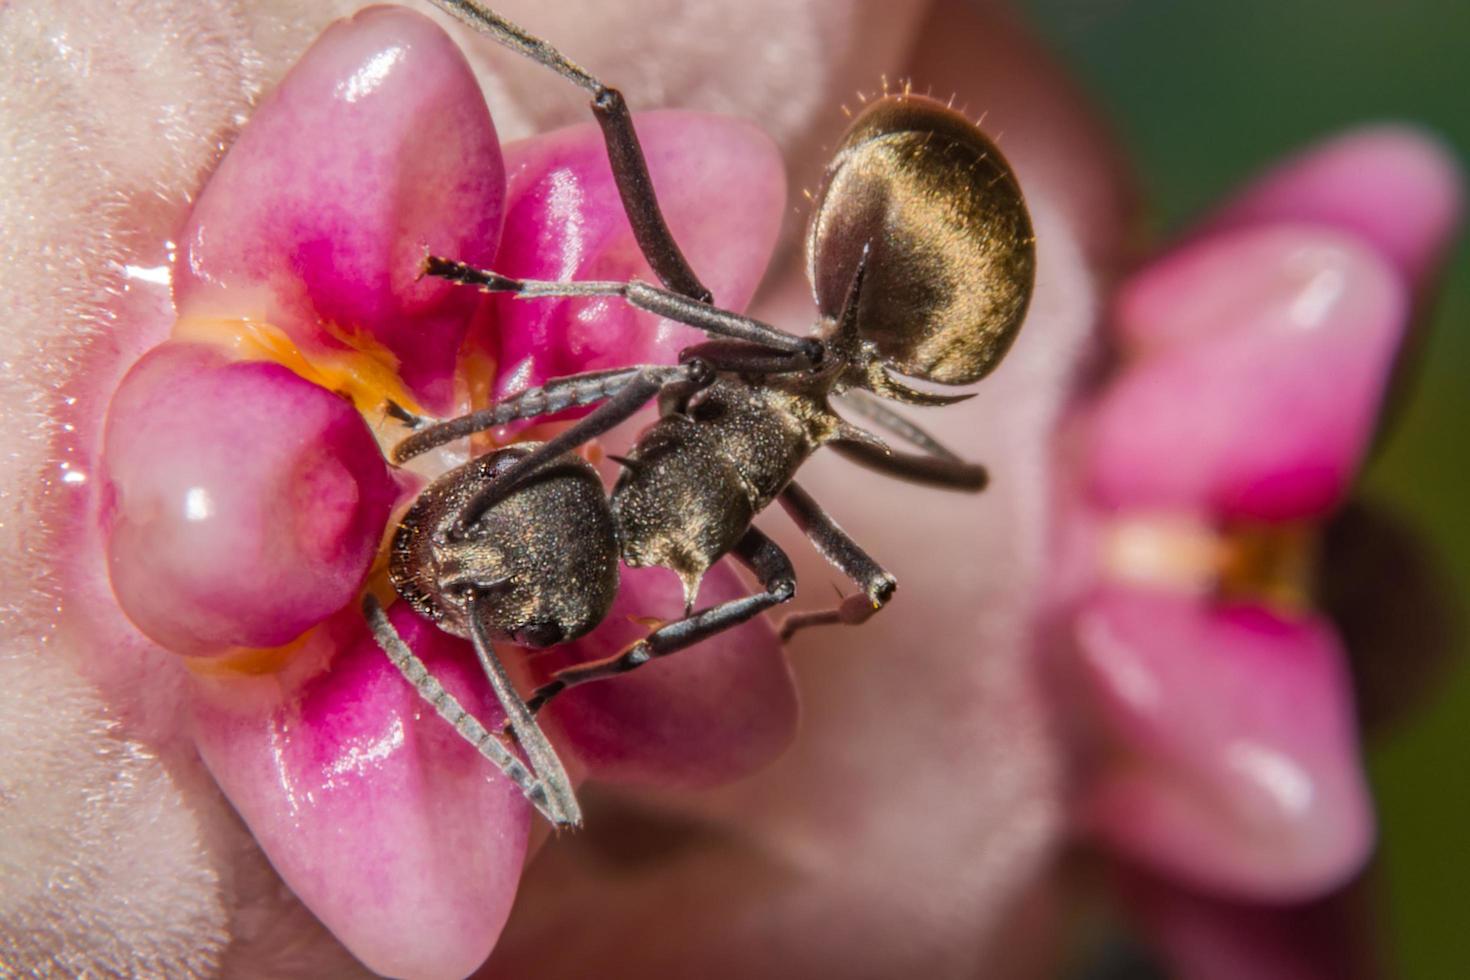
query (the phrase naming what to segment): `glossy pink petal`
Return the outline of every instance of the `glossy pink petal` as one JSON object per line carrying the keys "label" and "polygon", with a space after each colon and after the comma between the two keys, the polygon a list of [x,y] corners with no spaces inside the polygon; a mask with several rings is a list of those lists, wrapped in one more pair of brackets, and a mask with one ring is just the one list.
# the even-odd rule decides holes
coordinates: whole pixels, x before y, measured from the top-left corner
{"label": "glossy pink petal", "polygon": [[104,505],[101,521],[107,530],[111,582],[118,602],[144,634],[172,652],[197,655],[223,652],[235,647],[273,647],[287,642],[355,599],[377,551],[398,488],[368,428],[350,402],[270,362],[231,362],[212,347],[170,342],[154,349],[133,367],[111,402],[103,461]]}
{"label": "glossy pink petal", "polygon": [[[779,231],[786,199],[784,170],[779,152],[759,128],[748,122],[692,112],[660,111],[638,114],[637,127],[666,220],[689,261],[721,306],[739,311],[748,303],[769,259]],[[658,282],[639,253],[615,187],[600,130],[588,123],[510,145],[506,151],[509,185],[506,227],[496,271],[523,278],[619,280],[634,278]],[[706,338],[701,332],[629,308],[621,299],[523,300],[504,294],[496,298],[499,370],[498,393],[512,393],[559,375],[646,362],[672,362],[681,348]]]}
{"label": "glossy pink petal", "polygon": [[429,408],[446,410],[454,394],[451,374],[477,294],[418,276],[426,250],[485,265],[494,257],[502,216],[504,173],[496,134],[476,81],[458,47],[431,20],[402,8],[376,7],[330,26],[254,114],[208,183],[184,229],[174,291],[181,316],[252,317],[274,323],[310,350],[347,346],[385,350],[398,360],[402,377]]}
{"label": "glossy pink petal", "polygon": [[1113,846],[1163,872],[1214,891],[1256,900],[1288,900],[1315,896],[1339,884],[1360,868],[1372,843],[1372,816],[1358,759],[1350,687],[1338,642],[1329,627],[1314,618],[1284,619],[1256,607],[1213,609],[1190,597],[1119,590],[1103,592],[1082,606],[1073,624],[1075,678],[1087,697],[1098,759],[1083,794],[1083,821]]}
{"label": "glossy pink petal", "polygon": [[1436,267],[1457,230],[1464,203],[1463,175],[1444,143],[1429,133],[1402,125],[1385,125],[1351,132],[1314,147],[1267,172],[1209,223],[1212,230],[1279,221],[1321,224],[1356,234],[1377,249],[1409,280],[1419,286]]}
{"label": "glossy pink petal", "polygon": [[[508,915],[525,852],[530,810],[518,790],[423,702],[373,642],[355,609],[334,622],[321,642],[340,649],[328,668],[295,691],[276,678],[202,681],[194,703],[196,738],[206,763],[286,883],[356,956],[378,973],[396,977],[457,978],[467,975],[487,957]],[[404,638],[449,691],[493,730],[503,719],[467,644],[438,630],[398,603],[390,617]]]}
{"label": "glossy pink petal", "polygon": [[[798,704],[791,673],[772,625],[762,617],[624,676],[571,691],[549,709],[571,749],[594,778],[659,785],[712,785],[745,775],[772,761],[794,738]],[[679,580],[665,569],[623,569],[624,585],[608,618],[594,632],[577,642],[540,656],[537,671],[616,654],[649,631],[648,618],[667,621],[683,615],[683,591]],[[752,592],[726,563],[713,567],[703,582],[699,599],[701,608]]]}
{"label": "glossy pink petal", "polygon": [[1278,520],[1322,515],[1341,499],[1366,448],[1396,350],[1407,324],[1410,300],[1395,270],[1356,240],[1332,231],[1301,226],[1268,226],[1207,239],[1160,260],[1129,283],[1117,302],[1118,329],[1144,351],[1103,395],[1095,409],[1088,453],[1093,493],[1104,506],[1198,511],[1226,517]]}

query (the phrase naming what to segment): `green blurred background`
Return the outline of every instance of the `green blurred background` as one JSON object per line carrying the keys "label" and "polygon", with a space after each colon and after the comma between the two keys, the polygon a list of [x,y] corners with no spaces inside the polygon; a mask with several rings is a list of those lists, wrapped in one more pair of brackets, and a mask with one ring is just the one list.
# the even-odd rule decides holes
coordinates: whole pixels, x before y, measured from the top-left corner
{"label": "green blurred background", "polygon": [[[1032,20],[1109,112],[1139,171],[1153,230],[1174,229],[1271,159],[1322,136],[1363,121],[1405,118],[1440,132],[1463,162],[1470,159],[1470,0],[1304,0],[1225,2],[1149,0],[1028,0]],[[1387,927],[1390,959],[1405,977],[1433,980],[1470,976],[1470,659],[1461,649],[1454,671],[1438,684],[1430,703],[1370,745],[1370,772],[1381,813],[1381,861],[1375,884]],[[1400,416],[1363,481],[1362,494],[1405,513],[1440,549],[1462,608],[1470,591],[1470,518],[1466,508],[1467,435],[1470,431],[1470,267],[1463,244],[1452,258],[1429,328],[1421,373]]]}

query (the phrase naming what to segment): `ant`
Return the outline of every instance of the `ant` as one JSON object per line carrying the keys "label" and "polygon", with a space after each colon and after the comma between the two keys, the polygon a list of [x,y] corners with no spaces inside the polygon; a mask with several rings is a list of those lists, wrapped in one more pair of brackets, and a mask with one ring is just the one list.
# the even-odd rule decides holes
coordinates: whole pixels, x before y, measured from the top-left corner
{"label": "ant", "polygon": [[[993,144],[963,114],[907,90],[872,101],[853,121],[828,166],[810,223],[805,252],[820,319],[814,336],[800,337],[718,307],[686,261],[661,214],[624,97],[555,50],[474,0],[434,0],[444,11],[590,92],[623,206],[642,252],[661,283],[520,280],[430,255],[423,271],[459,284],[525,297],[619,296],[636,308],[700,329],[713,338],[683,350],[676,365],[641,365],[558,378],[460,418],[434,422],[391,404],[388,411],[413,431],[391,450],[395,465],[472,433],[581,406],[598,407],[545,442],[521,442],[474,458],[428,485],[401,520],[391,542],[390,579],[410,606],[448,632],[471,640],[526,762],[455,702],[412,653],[370,595],[363,608],[378,643],[426,701],[509,777],[554,827],[579,826],[582,815],[566,773],[534,715],[569,687],[622,674],[728,629],[794,597],[796,582],[791,560],[751,519],[778,499],[821,554],[862,590],[830,610],[792,615],[782,624],[782,639],[810,625],[863,623],[889,601],[897,581],[834,522],[792,478],[808,457],[824,444],[876,472],[936,487],[977,493],[988,482],[984,467],[964,461],[882,402],[936,407],[967,399],[909,387],[900,377],[963,386],[984,377],[1006,353],[1026,313],[1034,280],[1034,236],[1014,175]],[[620,560],[631,567],[660,566],[676,572],[685,587],[685,616],[657,628],[616,656],[564,668],[523,701],[491,645],[498,639],[537,649],[580,638],[606,617],[618,588]],[[619,462],[623,469],[609,497],[594,467],[572,451],[626,420],[656,398],[660,415]],[[762,591],[694,612],[694,601],[704,572],[728,553],[755,573]],[[857,415],[907,441],[920,452],[900,452],[832,411],[833,395]]]}

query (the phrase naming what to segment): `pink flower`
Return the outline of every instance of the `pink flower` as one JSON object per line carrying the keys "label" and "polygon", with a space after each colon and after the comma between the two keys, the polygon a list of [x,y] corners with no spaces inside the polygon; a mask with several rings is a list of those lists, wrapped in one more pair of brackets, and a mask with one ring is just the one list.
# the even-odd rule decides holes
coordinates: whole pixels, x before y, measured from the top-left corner
{"label": "pink flower", "polygon": [[1115,367],[1078,410],[1065,444],[1076,475],[1063,483],[1063,568],[1072,572],[1060,599],[1060,672],[1082,711],[1088,762],[1081,800],[1084,824],[1122,852],[1198,887],[1249,901],[1316,898],[1360,870],[1372,845],[1372,814],[1358,753],[1348,668],[1336,629],[1314,606],[1322,525],[1344,502],[1368,445],[1413,308],[1413,293],[1433,270],[1454,228],[1460,205],[1458,177],[1433,147],[1411,131],[1387,128],[1354,133],[1309,152],[1262,178],[1191,236],[1121,285],[1112,316]]}
{"label": "pink flower", "polygon": [[[1,337],[11,404],[31,406],[36,422],[0,436],[17,481],[3,518],[12,643],[0,657],[0,714],[21,734],[0,756],[11,843],[0,942],[13,959],[66,971],[343,975],[363,967],[410,975],[462,975],[490,951],[495,975],[972,975],[1037,966],[1049,945],[1044,902],[1027,902],[1075,825],[1069,758],[1049,690],[1036,682],[1037,651],[1092,614],[1125,635],[1141,609],[1216,660],[1211,674],[1153,656],[1150,676],[1174,715],[1139,718],[1100,669],[1080,675],[1110,744],[1146,749],[1152,769],[1130,784],[1106,766],[1089,770],[1086,827],[1184,877],[1251,895],[1307,895],[1347,875],[1368,839],[1340,668],[1328,628],[1264,613],[1220,618],[1201,594],[1171,599],[1116,580],[1113,552],[1095,547],[1120,514],[1170,512],[1215,535],[1232,507],[1262,523],[1324,514],[1356,461],[1401,317],[1337,319],[1376,343],[1374,358],[1312,334],[1299,349],[1262,326],[1238,352],[1285,365],[1272,398],[1302,379],[1302,351],[1330,358],[1358,384],[1344,416],[1322,419],[1299,440],[1320,455],[1266,489],[1231,481],[1301,459],[1283,426],[1266,461],[1238,455],[1234,428],[1187,458],[1135,437],[1150,396],[1175,391],[1204,344],[1169,312],[1189,255],[1130,283],[1115,321],[1143,354],[1094,392],[1080,383],[1123,250],[1129,205],[1107,137],[1045,56],[1006,13],[955,2],[885,6],[855,18],[845,4],[501,6],[622,87],[637,108],[678,104],[750,116],[774,136],[796,186],[814,184],[852,89],[904,70],[981,113],[1016,168],[1036,222],[1040,270],[1033,313],[1014,350],[972,401],[921,420],[995,475],[984,496],[941,495],[883,481],[819,456],[801,479],[902,581],[895,604],[862,629],[808,634],[792,649],[804,720],[788,753],[795,708],[787,668],[765,625],[567,701],[550,726],[576,767],[615,789],[588,786],[589,830],[529,853],[526,805],[417,700],[364,635],[351,604],[386,497],[408,494],[359,438],[382,421],[327,393],[333,387],[378,397],[394,384],[434,413],[479,396],[488,371],[461,366],[465,349],[495,363],[496,395],[572,369],[672,357],[681,335],[609,304],[583,309],[489,301],[408,275],[426,244],[518,274],[622,277],[638,271],[578,91],[462,33],[474,80],[454,46],[407,14],[374,12],[336,29],[282,82],[310,40],[350,3],[294,9],[163,0],[151,8],[9,6],[0,42],[40,79],[0,88],[0,130],[23,135],[0,180],[15,316]],[[115,423],[107,470],[171,500],[200,483],[171,469],[203,465],[242,535],[180,536],[165,568],[138,568],[128,611],[152,609],[205,653],[220,653],[218,631],[288,620],[325,621],[287,656],[216,656],[191,671],[136,631],[115,602],[102,556],[131,504],[100,495],[103,419],[126,371],[184,321],[248,317],[269,323],[322,368],[309,380],[230,353],[164,348],[190,361],[137,384],[135,422]],[[1385,296],[1403,296],[1430,266],[1454,220],[1455,180],[1437,152],[1413,137],[1381,142],[1416,174],[1360,195],[1354,169],[1310,168],[1228,211],[1188,253],[1289,217],[1334,242]],[[639,121],[674,229],[722,303],[745,303],[775,238],[782,186],[767,144],[745,123],[661,112]],[[1267,801],[1291,779],[1247,783],[1222,748],[1245,731],[1343,808],[1323,841],[1293,850],[1290,819],[1257,851],[1240,821],[1151,808],[1177,773]],[[398,609],[394,621],[453,692],[493,721],[463,645]],[[640,629],[627,616],[668,616],[678,605],[674,582],[630,574],[621,604],[581,651],[614,650]],[[1256,711],[1252,693],[1211,705],[1194,686],[1200,677],[1296,686],[1302,718]],[[758,312],[797,332],[813,317],[792,253],[778,246],[780,268]],[[238,461],[206,452],[241,433],[206,420],[199,388],[250,409],[235,418],[265,449]],[[249,555],[246,580],[223,609],[214,590],[233,584],[220,559],[270,532],[283,543]],[[792,536],[807,605],[825,605],[832,574]],[[261,501],[309,499],[314,518],[282,531]],[[1233,406],[1242,375],[1205,372],[1197,389]],[[397,360],[397,377],[352,375],[364,348]],[[367,113],[337,130],[322,110],[335,99]],[[303,469],[294,437],[331,451]],[[571,120],[582,130],[508,141]],[[742,586],[711,576],[706,601]],[[139,552],[113,547],[124,574]],[[1266,278],[1269,250],[1244,268]],[[271,572],[280,593],[251,592]],[[1294,675],[1261,662],[1302,660]],[[1151,812],[1139,834],[1128,808]]]}
{"label": "pink flower", "polygon": [[[592,123],[500,148],[476,78],[452,39],[425,17],[399,8],[378,8],[330,26],[254,112],[190,209],[171,265],[175,316],[119,322],[120,330],[166,338],[127,372],[110,404],[91,523],[105,541],[112,590],[135,630],[111,613],[85,623],[103,648],[158,646],[194,658],[190,731],[210,771],[288,886],[366,964],[388,975],[465,975],[486,958],[508,914],[528,842],[529,808],[513,785],[481,761],[406,683],[372,640],[356,607],[396,503],[423,485],[415,474],[390,475],[369,426],[397,435],[383,418],[387,398],[446,415],[491,393],[613,363],[668,361],[697,334],[608,303],[493,302],[418,272],[429,251],[528,277],[651,278],[616,198],[600,134]],[[795,696],[771,627],[758,621],[707,643],[703,657],[671,659],[624,683],[568,697],[549,714],[574,769],[594,776],[663,785],[716,783],[768,762],[792,737]],[[749,299],[778,230],[785,189],[777,152],[754,126],[693,113],[651,113],[639,127],[671,223],[725,305],[738,310]],[[466,642],[442,634],[399,603],[393,621],[448,688],[494,729],[502,721]],[[677,616],[678,583],[635,573],[607,625],[560,655],[581,659],[609,654],[639,634],[628,616]],[[725,569],[710,574],[704,602],[734,597],[740,583]],[[84,590],[93,540],[69,562]],[[732,213],[713,217],[705,200],[717,190]]]}

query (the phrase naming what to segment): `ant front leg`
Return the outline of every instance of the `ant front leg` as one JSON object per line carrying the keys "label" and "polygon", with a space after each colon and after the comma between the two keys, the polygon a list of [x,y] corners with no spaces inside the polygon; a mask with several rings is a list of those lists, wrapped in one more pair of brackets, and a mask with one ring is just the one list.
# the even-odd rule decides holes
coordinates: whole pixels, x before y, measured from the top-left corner
{"label": "ant front leg", "polygon": [[923,429],[902,415],[892,410],[880,399],[862,389],[858,388],[846,391],[839,396],[841,404],[854,412],[930,455],[958,462],[962,458]]}
{"label": "ant front leg", "polygon": [[581,813],[571,782],[559,757],[534,717],[534,713],[516,690],[507,672],[495,652],[487,625],[488,609],[482,607],[490,595],[480,594],[471,599],[469,607],[472,644],[484,671],[506,715],[507,724],[544,787],[549,806],[555,815],[552,822],[557,825],[580,826]]}
{"label": "ant front leg", "polygon": [[852,461],[878,472],[921,485],[967,492],[980,492],[988,483],[988,472],[982,465],[966,461],[913,422],[891,410],[879,399],[858,388],[841,395],[842,404],[872,422],[922,450],[918,454],[890,451],[875,444],[850,440],[834,441],[831,445],[835,451]]}
{"label": "ant front leg", "polygon": [[[512,781],[539,812],[555,826],[577,826],[580,822],[580,813],[563,768],[552,752],[551,780],[545,779],[532,750],[526,749],[533,766],[531,770],[446,690],[402,639],[375,598],[370,594],[363,599],[363,613],[378,645],[420,696],[473,747]],[[518,739],[523,725],[516,726],[519,719],[506,710]],[[511,688],[514,701],[525,712],[524,704]],[[495,693],[502,694],[498,685]]]}
{"label": "ant front leg", "polygon": [[669,387],[697,391],[713,382],[716,370],[706,361],[694,356],[675,366],[649,365],[569,376],[527,391],[482,410],[449,420],[432,423],[389,402],[388,413],[416,430],[391,450],[394,463],[400,465],[423,453],[454,440],[510,422],[555,413],[565,409],[602,401],[600,407],[519,459],[484,490],[466,502],[458,522],[461,534],[489,509],[546,464],[622,423]]}
{"label": "ant front leg", "polygon": [[417,416],[390,402],[387,411],[415,431],[395,445],[391,454],[394,463],[400,465],[424,453],[453,441],[515,421],[531,419],[610,399],[642,374],[650,374],[660,387],[687,381],[698,369],[691,373],[682,367],[635,366],[627,368],[584,373],[551,380],[543,386],[526,390],[478,411],[451,419],[437,422]]}
{"label": "ant front leg", "polygon": [[627,673],[654,659],[669,655],[747,621],[768,609],[790,600],[795,594],[795,573],[789,558],[774,541],[752,526],[730,553],[753,571],[762,582],[764,592],[722,603],[660,627],[619,654],[606,659],[575,665],[558,671],[549,682],[537,689],[527,703],[531,711],[538,711],[562,692],[578,685]]}
{"label": "ant front leg", "polygon": [[527,32],[475,0],[434,0],[437,6],[506,47],[554,71],[591,94],[591,108],[601,128],[614,180],[639,248],[660,281],[672,291],[703,303],[712,303],[712,295],[693,272],[668,227],[658,203],[644,155],[623,95],[565,57],[547,42]]}
{"label": "ant front leg", "polygon": [[848,459],[875,471],[919,485],[972,493],[981,491],[989,484],[988,472],[984,466],[966,461],[927,454],[886,451],[866,443],[834,441],[831,445],[834,450]]}
{"label": "ant front leg", "polygon": [[896,579],[872,558],[837,524],[803,488],[793,482],[780,495],[780,501],[799,528],[811,541],[819,554],[861,588],[862,592],[846,598],[834,609],[791,614],[781,624],[780,633],[782,640],[788,640],[797,632],[811,626],[838,624],[857,625],[865,622],[886,605],[896,589]]}

